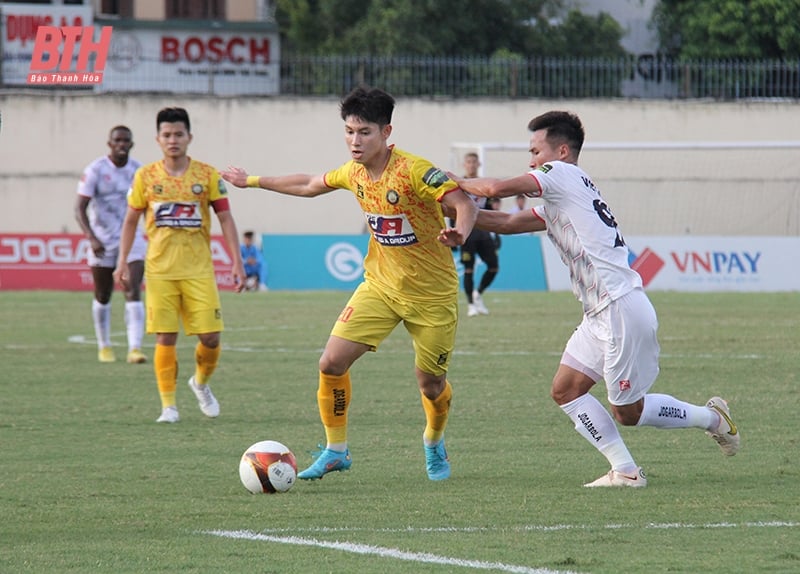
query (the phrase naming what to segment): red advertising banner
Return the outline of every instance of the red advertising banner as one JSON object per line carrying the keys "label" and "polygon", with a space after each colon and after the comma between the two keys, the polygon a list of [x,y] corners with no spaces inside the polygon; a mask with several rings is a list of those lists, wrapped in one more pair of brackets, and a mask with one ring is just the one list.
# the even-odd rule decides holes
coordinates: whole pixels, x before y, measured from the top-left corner
{"label": "red advertising banner", "polygon": [[[90,247],[89,241],[83,236],[78,234],[0,234],[0,290],[30,290],[39,289],[62,290],[93,290],[92,275],[87,262],[87,252]],[[233,291],[234,285],[231,275],[232,257],[222,236],[211,236],[211,248],[217,282],[220,289]]]}

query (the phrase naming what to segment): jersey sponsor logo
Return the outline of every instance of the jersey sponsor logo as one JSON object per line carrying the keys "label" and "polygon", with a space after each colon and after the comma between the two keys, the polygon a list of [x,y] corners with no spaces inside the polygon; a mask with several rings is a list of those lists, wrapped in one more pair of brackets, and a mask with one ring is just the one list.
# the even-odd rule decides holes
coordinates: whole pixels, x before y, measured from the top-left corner
{"label": "jersey sponsor logo", "polygon": [[440,169],[435,167],[432,167],[426,172],[422,178],[423,182],[428,185],[434,188],[438,188],[447,181],[450,179],[447,174]]}
{"label": "jersey sponsor logo", "polygon": [[218,181],[218,190],[220,195],[226,195],[227,193],[227,188],[226,188],[224,180],[220,178]]}
{"label": "jersey sponsor logo", "polygon": [[364,214],[376,241],[382,245],[391,246],[402,246],[411,245],[417,243],[418,239],[412,227],[405,214],[390,215],[370,214]]}
{"label": "jersey sponsor logo", "polygon": [[154,215],[156,227],[191,228],[199,228],[202,224],[202,214],[199,203],[195,202],[166,202],[162,203],[154,203]]}

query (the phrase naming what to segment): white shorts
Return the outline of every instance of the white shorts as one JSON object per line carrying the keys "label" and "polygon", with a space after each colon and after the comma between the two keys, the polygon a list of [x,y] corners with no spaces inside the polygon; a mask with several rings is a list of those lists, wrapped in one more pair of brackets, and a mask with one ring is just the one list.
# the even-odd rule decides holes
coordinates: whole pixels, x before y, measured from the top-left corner
{"label": "white shorts", "polygon": [[659,373],[659,355],[660,349],[657,338],[658,320],[654,309],[643,289],[636,289],[615,301],[593,317],[585,316],[567,343],[561,363],[585,374],[595,381],[605,380],[609,402],[613,405],[626,405],[634,403],[643,397],[653,385]]}
{"label": "white shorts", "polygon": [[[90,267],[101,267],[115,269],[119,253],[119,245],[117,244],[113,249],[106,248],[102,258],[98,258],[89,246],[88,250],[87,262]],[[147,243],[142,234],[138,233],[135,236],[134,241],[127,259],[128,262],[135,261],[144,260],[147,248]]]}

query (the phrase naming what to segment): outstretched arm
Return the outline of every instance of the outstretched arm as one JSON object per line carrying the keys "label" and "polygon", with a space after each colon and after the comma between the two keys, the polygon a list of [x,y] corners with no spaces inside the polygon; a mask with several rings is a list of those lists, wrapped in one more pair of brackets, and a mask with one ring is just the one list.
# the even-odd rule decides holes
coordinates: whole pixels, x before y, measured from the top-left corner
{"label": "outstretched arm", "polygon": [[476,228],[500,234],[516,234],[520,233],[544,231],[547,228],[545,222],[535,213],[533,209],[528,209],[512,214],[499,211],[489,210],[480,210],[476,222]]}
{"label": "outstretched arm", "polygon": [[317,175],[297,174],[273,177],[267,176],[250,176],[244,169],[230,165],[228,169],[220,172],[223,179],[237,187],[256,187],[270,190],[287,195],[302,197],[313,197],[331,192],[335,189],[328,187],[325,183],[323,175]]}
{"label": "outstretched arm", "polygon": [[451,178],[455,179],[459,185],[463,190],[476,196],[500,198],[514,196],[522,194],[534,197],[540,195],[540,190],[534,177],[529,174],[525,174],[511,178],[506,179],[484,178],[469,178],[453,177],[451,173]]}

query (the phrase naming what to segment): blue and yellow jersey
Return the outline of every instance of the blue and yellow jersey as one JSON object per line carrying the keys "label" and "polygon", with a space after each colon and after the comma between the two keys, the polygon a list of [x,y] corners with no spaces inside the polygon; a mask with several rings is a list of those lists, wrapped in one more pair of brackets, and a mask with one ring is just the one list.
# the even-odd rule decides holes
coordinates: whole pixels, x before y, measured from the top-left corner
{"label": "blue and yellow jersey", "polygon": [[459,188],[457,184],[427,160],[392,147],[390,159],[379,181],[372,181],[364,166],[351,160],[340,167],[325,174],[325,182],[328,187],[347,189],[353,192],[364,213],[372,235],[364,263],[364,279],[394,298],[416,301],[437,300],[449,296],[458,296],[458,277],[450,248],[439,242],[436,238],[445,225],[439,201],[445,194]]}
{"label": "blue and yellow jersey", "polygon": [[175,279],[181,279],[214,274],[210,245],[211,219],[210,209],[213,202],[223,201],[223,209],[227,208],[227,192],[223,181],[215,168],[205,163],[191,160],[188,168],[181,177],[170,176],[165,170],[161,161],[144,165],[137,171],[128,195],[128,205],[134,209],[145,210],[145,228],[148,239],[148,247],[145,269],[148,276]]}

